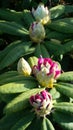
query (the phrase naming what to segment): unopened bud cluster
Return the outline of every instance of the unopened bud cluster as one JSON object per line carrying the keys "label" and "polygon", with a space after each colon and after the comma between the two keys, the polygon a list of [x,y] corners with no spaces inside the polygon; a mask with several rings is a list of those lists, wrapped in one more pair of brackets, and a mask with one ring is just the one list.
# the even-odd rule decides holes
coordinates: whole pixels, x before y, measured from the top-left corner
{"label": "unopened bud cluster", "polygon": [[43,91],[35,95],[32,95],[30,98],[30,103],[34,108],[35,111],[37,115],[43,117],[49,114],[50,114],[52,107],[53,107],[52,102],[52,96],[49,94],[51,93],[49,93],[45,90],[43,90]]}
{"label": "unopened bud cluster", "polygon": [[31,24],[29,28],[29,33],[30,37],[33,42],[38,43],[42,42],[44,40],[45,36],[46,32],[45,34],[45,29],[43,25],[48,23],[52,20],[50,20],[50,15],[49,11],[47,7],[43,7],[45,6],[43,4],[39,4],[39,5],[35,11],[34,7],[32,10],[32,14],[34,17],[36,21]]}

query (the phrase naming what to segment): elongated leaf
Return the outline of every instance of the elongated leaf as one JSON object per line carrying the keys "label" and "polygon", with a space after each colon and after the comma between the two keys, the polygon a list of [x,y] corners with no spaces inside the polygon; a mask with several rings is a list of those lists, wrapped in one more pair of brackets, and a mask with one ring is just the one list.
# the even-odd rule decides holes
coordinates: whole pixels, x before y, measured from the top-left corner
{"label": "elongated leaf", "polygon": [[[6,72],[0,75],[0,85],[4,84],[4,83],[9,83],[9,81],[12,82],[12,78],[15,77],[19,76],[18,72],[17,71],[8,71],[8,72]],[[21,76],[21,75],[20,75]],[[10,80],[11,80],[11,81]]]}
{"label": "elongated leaf", "polygon": [[55,107],[56,111],[60,111],[65,113],[69,113],[70,114],[71,113],[72,115],[73,111],[73,103],[63,102],[62,103],[58,103],[54,104],[54,109]]}
{"label": "elongated leaf", "polygon": [[40,57],[41,54],[42,56],[42,53],[40,48],[40,44],[41,43],[37,44],[34,54],[36,57]]}
{"label": "elongated leaf", "polygon": [[8,52],[17,46],[18,46],[23,42],[19,40],[13,42],[7,46],[6,47],[6,48],[1,51],[0,54],[0,62]]}
{"label": "elongated leaf", "polygon": [[11,129],[12,130],[24,130],[29,126],[32,121],[34,117],[34,114],[30,112],[30,114],[28,111],[28,114],[18,121]]}
{"label": "elongated leaf", "polygon": [[65,22],[69,24],[73,25],[73,18],[65,18],[61,19],[55,20],[59,22],[60,21],[61,22]]}
{"label": "elongated leaf", "polygon": [[0,93],[1,102],[2,101],[6,103],[8,103],[20,94],[16,93],[10,94],[2,94]]}
{"label": "elongated leaf", "polygon": [[61,93],[69,97],[73,98],[73,88],[71,86],[71,88],[62,84],[58,84],[56,87],[57,90]]}
{"label": "elongated leaf", "polygon": [[13,21],[20,23],[22,23],[22,20],[23,16],[22,18],[23,14],[22,12],[16,12],[15,10],[5,9],[0,9],[0,19],[10,21],[12,22]]}
{"label": "elongated leaf", "polygon": [[0,31],[2,31],[4,33],[10,34],[18,36],[22,36],[27,35],[30,33],[24,28],[25,27],[21,25],[14,22],[2,21],[0,19]]}
{"label": "elongated leaf", "polygon": [[65,86],[69,88],[73,88],[73,84],[64,82],[60,81],[62,82],[59,82],[59,84]]}
{"label": "elongated leaf", "polygon": [[73,71],[69,71],[69,72],[62,73],[60,77],[59,76],[58,80],[63,81],[73,81]]}
{"label": "elongated leaf", "polygon": [[4,113],[10,113],[14,112],[19,111],[26,108],[26,107],[30,105],[29,101],[29,97],[34,94],[39,92],[43,90],[43,88],[37,88],[35,89],[30,90],[27,92],[25,92],[21,94],[9,103],[7,105],[4,110]]}
{"label": "elongated leaf", "polygon": [[28,127],[28,128],[25,129],[27,130],[41,130],[42,120],[42,118],[37,118],[36,115],[32,122]]}
{"label": "elongated leaf", "polygon": [[[60,32],[54,31],[49,32],[51,33],[47,33],[47,37],[46,35],[47,39],[56,39],[62,41],[66,39],[71,38],[71,35],[67,35]],[[47,32],[48,32],[48,31],[47,30]]]}
{"label": "elongated leaf", "polygon": [[65,5],[65,13],[69,13],[73,12],[73,5]]}
{"label": "elongated leaf", "polygon": [[[62,54],[63,49],[63,45],[56,43],[58,42],[50,41],[46,41],[44,44],[51,55],[57,56],[58,55]],[[61,53],[60,54],[60,52],[61,52]]]}
{"label": "elongated leaf", "polygon": [[50,10],[51,14],[51,18],[54,19],[58,17],[64,13],[65,7],[64,5],[57,5],[59,6],[52,7]]}
{"label": "elongated leaf", "polygon": [[[50,53],[55,55],[56,56],[63,55],[73,50],[73,40],[72,40],[68,42],[63,45],[57,43],[57,42],[58,41],[54,42],[49,41],[45,43],[45,45],[47,48],[47,49]],[[53,39],[53,41],[54,41],[54,40]]]}
{"label": "elongated leaf", "polygon": [[[73,40],[69,42],[68,42],[65,44],[64,44],[63,48],[64,46],[62,54],[68,53],[69,52],[73,50]],[[61,53],[61,52],[60,51],[60,53]]]}
{"label": "elongated leaf", "polygon": [[21,80],[17,82],[10,83],[0,86],[0,93],[5,94],[15,93],[19,93],[24,92],[31,89],[31,88],[35,88],[37,86],[37,82],[33,80],[28,80],[30,79],[27,80],[23,79],[25,80]]}
{"label": "elongated leaf", "polygon": [[8,78],[14,76],[18,76],[19,75],[17,71],[8,71],[0,75],[0,79],[1,81],[4,77],[5,80],[6,76]]}
{"label": "elongated leaf", "polygon": [[32,22],[33,24],[34,20],[32,14],[29,10],[24,10],[23,12],[23,16],[24,22],[27,28],[29,29],[29,28]]}
{"label": "elongated leaf", "polygon": [[39,43],[36,47],[34,54],[35,56],[40,57],[40,56],[45,57],[50,57],[48,52],[45,46]]}
{"label": "elongated leaf", "polygon": [[[35,82],[33,84],[36,82],[37,85],[36,79],[30,76],[28,77],[23,76],[25,75],[18,75],[16,76],[6,77],[5,79],[1,79],[0,84],[0,85],[4,86],[2,85],[9,83],[13,83],[14,85],[14,83],[19,84],[22,83],[20,84],[24,84],[29,80],[29,82]],[[25,85],[25,86],[26,86],[27,85]],[[30,84],[30,86],[31,86],[31,85]]]}
{"label": "elongated leaf", "polygon": [[56,123],[59,123],[57,124],[61,125],[62,128],[66,130],[73,130],[73,115],[70,115],[66,113],[58,112],[54,112],[53,115],[53,117]]}
{"label": "elongated leaf", "polygon": [[62,33],[69,34],[73,34],[73,25],[70,24],[66,22],[56,21],[52,22],[48,25],[48,28],[55,30]]}
{"label": "elongated leaf", "polygon": [[[29,48],[31,46],[31,42],[26,42],[27,43],[23,42],[22,43],[20,42],[20,44],[19,45],[15,45],[15,47],[13,47],[13,49],[10,49],[11,50],[7,49],[7,50],[6,49],[3,55],[4,56],[3,59],[1,60],[1,62],[0,62],[0,69],[2,69],[8,66],[17,60],[18,60],[18,58],[20,58],[21,56],[26,55],[26,53],[29,51]],[[4,54],[6,54],[4,55]],[[8,50],[9,50],[9,51]],[[8,51],[8,52],[7,51]]]}
{"label": "elongated leaf", "polygon": [[41,125],[41,130],[55,130],[55,129],[52,124],[50,120],[45,117],[44,119],[43,117],[42,127]]}
{"label": "elongated leaf", "polygon": [[42,44],[41,43],[40,50],[41,48],[41,53],[43,57],[50,57],[50,55],[46,47]]}
{"label": "elongated leaf", "polygon": [[14,123],[17,123],[19,119],[20,120],[23,116],[24,117],[27,112],[26,110],[26,112],[20,111],[22,112],[17,113],[19,112],[12,114],[14,113],[7,115],[5,115],[0,121],[0,130],[7,130],[11,129],[12,126],[16,124]]}

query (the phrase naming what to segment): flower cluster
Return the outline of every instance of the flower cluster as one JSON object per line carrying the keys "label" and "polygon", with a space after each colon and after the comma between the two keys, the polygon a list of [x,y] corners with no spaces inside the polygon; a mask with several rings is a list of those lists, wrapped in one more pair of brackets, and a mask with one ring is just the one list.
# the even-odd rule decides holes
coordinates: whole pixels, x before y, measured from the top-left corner
{"label": "flower cluster", "polygon": [[49,94],[51,93],[49,93],[45,90],[43,90],[43,91],[35,95],[32,95],[30,98],[30,103],[34,108],[35,111],[37,115],[42,116],[42,117],[47,115],[50,114],[52,107],[53,107],[52,102],[52,96]]}
{"label": "flower cluster", "polygon": [[60,76],[61,72],[61,68],[59,63],[55,61],[51,60],[53,59],[47,58],[42,58],[42,57],[38,59],[38,64],[33,66],[33,73],[36,77],[39,83],[44,87],[52,88],[53,87],[53,83],[57,81],[55,80]]}

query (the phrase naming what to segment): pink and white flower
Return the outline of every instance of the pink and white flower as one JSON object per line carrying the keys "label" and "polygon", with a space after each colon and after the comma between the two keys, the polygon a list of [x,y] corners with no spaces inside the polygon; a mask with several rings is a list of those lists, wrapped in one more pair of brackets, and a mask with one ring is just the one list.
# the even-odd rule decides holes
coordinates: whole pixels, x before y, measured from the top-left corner
{"label": "pink and white flower", "polygon": [[35,95],[32,95],[30,98],[30,103],[34,108],[35,111],[37,115],[41,116],[45,116],[49,114],[50,114],[52,107],[53,107],[52,102],[52,97],[50,93],[49,93],[45,90],[43,90],[43,91]]}
{"label": "pink and white flower", "polygon": [[42,57],[38,59],[38,64],[33,66],[33,73],[36,77],[40,84],[44,87],[52,88],[53,86],[53,84],[60,75],[61,73],[61,67],[59,63],[55,61],[54,61],[50,58],[42,58]]}

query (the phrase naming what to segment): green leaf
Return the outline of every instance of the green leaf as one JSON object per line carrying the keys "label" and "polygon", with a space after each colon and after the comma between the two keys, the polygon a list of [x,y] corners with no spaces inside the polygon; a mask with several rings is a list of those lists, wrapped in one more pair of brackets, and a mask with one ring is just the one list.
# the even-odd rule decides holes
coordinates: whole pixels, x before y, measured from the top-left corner
{"label": "green leaf", "polygon": [[73,51],[73,40],[72,40],[68,42],[65,42],[67,43],[62,46],[64,47],[63,50],[62,54],[63,54]]}
{"label": "green leaf", "polygon": [[68,71],[70,72],[66,72],[62,73],[58,79],[58,80],[66,82],[67,81],[73,81],[73,71]]}
{"label": "green leaf", "polygon": [[59,84],[59,83],[55,86],[58,91],[63,94],[69,97],[73,98],[73,88],[68,86],[64,84]]}
{"label": "green leaf", "polygon": [[4,57],[9,51],[10,50],[11,50],[17,46],[18,46],[24,41],[17,40],[19,41],[15,41],[10,44],[7,46],[6,47],[6,48],[1,51],[0,54],[0,62]]}
{"label": "green leaf", "polygon": [[69,13],[73,12],[73,5],[65,5],[65,13]]}
{"label": "green leaf", "polygon": [[[27,79],[23,78],[25,79],[20,79],[18,76],[18,80],[20,81],[16,81],[12,83],[8,83],[0,86],[0,93],[3,94],[17,93],[25,92],[26,91],[36,87],[38,83],[34,80],[28,79],[30,78]],[[16,79],[16,78],[15,77],[15,79]]]}
{"label": "green leaf", "polygon": [[6,103],[8,103],[16,97],[19,95],[17,93],[13,94],[2,94],[0,93],[1,102],[2,101]]}
{"label": "green leaf", "polygon": [[15,10],[7,9],[0,9],[0,19],[10,21],[12,22],[13,21],[17,22],[22,24],[22,20],[23,16],[22,18],[23,14],[22,12],[16,12]]}
{"label": "green leaf", "polygon": [[40,48],[41,46],[40,50],[41,49],[42,56],[46,58],[46,57],[50,57],[50,55],[46,47],[42,44],[41,44]]}
{"label": "green leaf", "polygon": [[30,33],[24,28],[25,27],[17,23],[13,22],[4,21],[0,20],[0,32],[1,30],[4,34],[5,33],[17,36],[21,36],[28,35]]}
{"label": "green leaf", "polygon": [[64,13],[65,7],[64,5],[60,5],[53,7],[50,9],[51,15],[51,19],[54,19],[60,16]]}
{"label": "green leaf", "polygon": [[[58,21],[55,21],[51,22],[49,25],[48,23],[48,28],[49,28],[62,33],[69,34],[73,34],[73,25],[66,22]],[[72,36],[73,35],[71,35],[71,36]]]}
{"label": "green leaf", "polygon": [[69,24],[73,25],[73,18],[65,18],[56,20],[58,22],[65,22]]}
{"label": "green leaf", "polygon": [[73,103],[63,102],[62,103],[58,103],[54,104],[54,109],[55,107],[56,111],[58,111],[71,114],[73,113]]}
{"label": "green leaf", "polygon": [[5,115],[0,121],[0,130],[10,130],[13,125],[16,125],[14,124],[18,122],[18,120],[19,120],[26,115],[24,114],[27,113],[27,109],[25,112],[21,111],[13,114],[14,113],[8,114],[10,115]]}
{"label": "green leaf", "polygon": [[11,129],[12,130],[24,130],[29,126],[32,121],[34,117],[34,114],[30,112],[31,113],[28,112],[26,116],[25,116],[16,123]]}
{"label": "green leaf", "polygon": [[63,81],[59,82],[59,84],[65,86],[69,88],[73,88],[73,84],[65,82],[61,82]]}
{"label": "green leaf", "polygon": [[[12,43],[13,44],[6,48],[6,49],[3,51],[0,59],[1,59],[1,62],[0,62],[0,69],[6,68],[4,68],[10,65],[14,62],[19,59],[18,58],[20,58],[21,56],[23,56],[27,54],[27,52],[29,52],[29,48],[31,46],[31,42],[17,41],[17,42],[14,42],[14,44]],[[14,45],[15,44],[15,45]]]}
{"label": "green leaf", "polygon": [[35,117],[32,122],[28,127],[26,130],[41,130],[42,120],[42,118],[38,118],[35,114]]}
{"label": "green leaf", "polygon": [[24,10],[23,12],[23,16],[24,22],[27,28],[29,29],[29,28],[32,22],[33,24],[34,20],[30,11],[28,10]]}
{"label": "green leaf", "polygon": [[47,30],[47,34],[46,38],[49,39],[56,39],[62,41],[66,39],[71,38],[71,35],[67,35],[60,32],[54,31],[50,31],[52,32],[48,33],[48,28]]}
{"label": "green leaf", "polygon": [[53,114],[53,118],[55,122],[59,124],[63,129],[68,130],[73,130],[73,115],[65,113],[60,112],[56,112],[56,111],[51,114]]}
{"label": "green leaf", "polygon": [[45,46],[39,43],[38,43],[35,50],[34,55],[37,57],[41,57],[39,56],[46,57],[50,57],[48,52]]}
{"label": "green leaf", "polygon": [[30,96],[32,96],[34,94],[39,92],[43,90],[43,88],[38,88],[30,90],[27,92],[27,91],[21,94],[17,97],[12,100],[12,101],[8,103],[4,110],[4,113],[10,113],[14,112],[19,111],[26,108],[26,107],[30,105],[29,100]]}
{"label": "green leaf", "polygon": [[[34,77],[30,76],[27,77],[18,73],[17,71],[8,71],[10,72],[6,72],[0,75],[0,85],[1,85],[9,83],[13,83],[14,85],[14,83],[19,84],[17,83],[21,84],[19,83],[24,83],[28,81],[28,79],[30,83],[30,81],[33,82],[34,85],[35,81],[37,85],[36,79]],[[25,86],[26,86],[26,85],[25,84]],[[32,86],[33,86],[33,85],[32,84]]]}
{"label": "green leaf", "polygon": [[41,130],[55,130],[55,129],[50,121],[50,120],[45,117],[44,119],[43,117],[42,127],[41,125]]}
{"label": "green leaf", "polygon": [[44,44],[46,47],[49,53],[53,56],[60,56],[58,55],[62,54],[63,49],[63,45],[57,43],[57,41],[46,41]]}
{"label": "green leaf", "polygon": [[2,73],[0,76],[0,80],[2,80],[2,79],[7,77],[8,78],[14,76],[18,76],[19,75],[17,71],[9,71]]}

